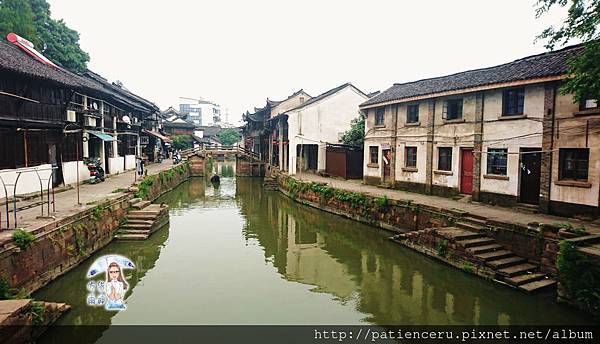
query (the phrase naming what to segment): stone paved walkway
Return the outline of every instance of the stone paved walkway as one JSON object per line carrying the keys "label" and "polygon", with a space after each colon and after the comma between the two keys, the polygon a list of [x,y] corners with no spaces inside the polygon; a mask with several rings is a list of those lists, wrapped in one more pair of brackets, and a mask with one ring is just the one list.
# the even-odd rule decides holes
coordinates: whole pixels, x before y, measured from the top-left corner
{"label": "stone paved walkway", "polygon": [[300,180],[326,183],[336,188],[344,189],[349,191],[362,192],[377,196],[386,196],[391,199],[400,200],[411,200],[416,203],[449,209],[457,209],[492,220],[525,225],[532,222],[545,223],[563,223],[568,222],[575,226],[584,225],[590,234],[600,234],[600,225],[593,223],[575,219],[543,214],[530,214],[518,211],[510,208],[495,206],[477,202],[464,202],[442,197],[421,194],[398,190],[387,189],[363,184],[361,180],[343,180],[328,178],[313,174],[304,173],[295,176]]}
{"label": "stone paved walkway", "polygon": [[[114,192],[120,189],[126,189],[134,183],[134,170],[111,176],[101,183],[95,184],[80,184],[80,205],[77,204],[77,192],[76,188],[61,192],[55,194],[56,212],[52,213],[55,219],[49,218],[36,218],[41,215],[40,206],[22,210],[17,212],[17,227],[27,230],[33,230],[54,221],[74,214],[80,211],[88,209],[95,206],[94,202],[105,199],[118,198],[124,194],[121,192]],[[166,159],[161,163],[147,165],[148,175],[157,174],[162,171],[173,167],[172,160]],[[0,232],[0,242],[4,242],[7,238],[12,237],[13,229],[5,229]],[[2,217],[2,221],[0,228],[5,228],[6,212],[4,206],[0,210]],[[10,217],[11,227],[13,227],[13,213],[9,213]],[[46,210],[48,205],[44,205],[44,216],[47,216]]]}

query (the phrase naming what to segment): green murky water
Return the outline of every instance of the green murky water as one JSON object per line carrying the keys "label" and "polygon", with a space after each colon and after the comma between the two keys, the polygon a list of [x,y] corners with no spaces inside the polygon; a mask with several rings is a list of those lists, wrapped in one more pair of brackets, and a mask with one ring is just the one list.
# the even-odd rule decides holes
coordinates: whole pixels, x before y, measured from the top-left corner
{"label": "green murky water", "polygon": [[[262,190],[260,179],[234,178],[231,165],[217,163],[222,182],[217,189],[204,179],[191,179],[157,200],[169,204],[171,213],[170,223],[143,242],[114,242],[74,269],[35,294],[36,299],[69,303],[73,309],[59,320],[60,325],[104,325],[93,327],[79,327],[74,330],[79,342],[96,342],[110,332],[109,325],[122,324],[513,324],[518,325],[589,324],[583,315],[553,302],[552,296],[530,296],[474,277],[439,263],[388,241],[389,233],[295,203],[277,192]],[[125,270],[129,288],[126,294],[127,310],[116,313],[86,305],[86,271],[95,258],[106,254],[121,254],[133,260],[138,269]],[[64,333],[50,328],[41,341],[57,342]]]}

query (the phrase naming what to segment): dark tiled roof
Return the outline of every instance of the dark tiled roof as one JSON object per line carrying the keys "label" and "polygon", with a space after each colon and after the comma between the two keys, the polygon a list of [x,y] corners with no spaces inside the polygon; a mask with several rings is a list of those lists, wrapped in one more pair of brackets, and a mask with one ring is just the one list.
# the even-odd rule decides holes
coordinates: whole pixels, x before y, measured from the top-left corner
{"label": "dark tiled roof", "polygon": [[[254,113],[248,113],[244,114],[243,119],[247,121],[261,122],[271,115],[271,108],[272,108],[290,99],[299,94],[304,93],[309,97],[312,97],[302,89],[300,89],[289,96],[285,99],[280,101],[272,101],[267,98],[267,102],[265,106],[261,108],[254,107]],[[313,98],[308,98],[311,99]]]}
{"label": "dark tiled roof", "polygon": [[102,91],[102,88],[96,83],[90,81],[78,75],[63,69],[46,65],[34,59],[13,44],[4,41],[0,39],[0,70],[4,70],[15,73],[52,82],[71,88],[82,90]]}
{"label": "dark tiled roof", "polygon": [[203,131],[203,135],[206,136],[215,136],[224,129],[220,128],[222,127],[214,126],[198,126],[197,129]]}
{"label": "dark tiled roof", "polygon": [[570,59],[580,54],[585,48],[581,45],[575,45],[563,49],[522,58],[509,63],[487,68],[472,70],[450,75],[394,85],[380,94],[364,102],[361,106],[366,106],[380,103],[442,92],[458,90],[487,85],[561,75],[566,72]]}
{"label": "dark tiled roof", "polygon": [[300,89],[289,96],[285,99],[280,101],[271,101],[267,99],[268,103],[273,107],[290,99],[302,93],[304,93],[310,97],[312,97],[302,89]]}
{"label": "dark tiled roof", "polygon": [[342,90],[347,87],[352,87],[366,97],[368,97],[368,96],[350,83],[346,83],[344,84],[339,86],[325,92],[315,97],[311,98],[300,105],[292,109],[288,110],[288,112],[291,111],[300,109],[312,104],[321,100]]}
{"label": "dark tiled roof", "polygon": [[132,105],[140,107],[147,111],[154,112],[158,112],[159,108],[151,102],[129,91],[122,87],[120,87],[111,83],[106,79],[100,75],[94,72],[89,70],[83,75],[87,78],[95,82],[100,84],[104,91],[106,93],[113,96],[118,100]]}
{"label": "dark tiled roof", "polygon": [[179,122],[165,122],[164,125],[164,127],[180,128],[188,128],[192,129],[196,128],[196,125],[192,123],[187,122],[183,123]]}
{"label": "dark tiled roof", "polygon": [[134,107],[136,106],[149,111],[158,111],[158,108],[152,103],[122,88],[111,84],[99,75],[89,71],[84,76],[73,73],[61,68],[57,68],[46,65],[34,59],[13,44],[0,40],[0,70],[5,70],[14,73],[55,83],[65,87],[85,92],[89,92],[112,96],[115,99]]}

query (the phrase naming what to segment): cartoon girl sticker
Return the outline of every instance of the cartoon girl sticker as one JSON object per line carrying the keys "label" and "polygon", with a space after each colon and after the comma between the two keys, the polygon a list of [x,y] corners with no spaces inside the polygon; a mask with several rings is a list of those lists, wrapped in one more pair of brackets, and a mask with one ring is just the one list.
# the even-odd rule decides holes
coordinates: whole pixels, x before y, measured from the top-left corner
{"label": "cartoon girl sticker", "polygon": [[122,270],[119,264],[115,262],[111,262],[108,266],[108,268],[106,271],[106,283],[104,288],[107,299],[105,306],[106,310],[124,310],[126,307],[124,302],[124,298],[125,292],[128,288],[128,285],[126,281],[123,276]]}

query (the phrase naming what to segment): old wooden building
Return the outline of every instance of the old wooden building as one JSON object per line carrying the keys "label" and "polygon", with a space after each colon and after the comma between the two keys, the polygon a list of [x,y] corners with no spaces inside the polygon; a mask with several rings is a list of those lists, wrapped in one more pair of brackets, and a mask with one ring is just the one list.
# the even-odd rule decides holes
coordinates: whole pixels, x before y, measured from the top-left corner
{"label": "old wooden building", "polygon": [[[115,173],[135,167],[135,157],[140,151],[139,135],[144,125],[151,127],[158,109],[155,105],[119,86],[110,83],[100,76],[90,71],[82,75],[72,73],[55,65],[34,49],[31,43],[13,34],[9,34],[6,41],[0,41],[0,174],[5,184],[12,185],[19,178],[16,194],[39,191],[39,178],[45,181],[51,177],[53,186],[63,183],[67,184],[85,180],[89,174],[83,162],[83,157],[98,157],[108,173]],[[13,187],[7,189],[7,196],[12,196]]]}

